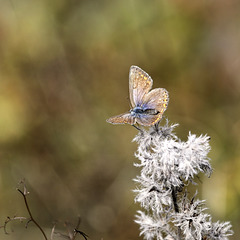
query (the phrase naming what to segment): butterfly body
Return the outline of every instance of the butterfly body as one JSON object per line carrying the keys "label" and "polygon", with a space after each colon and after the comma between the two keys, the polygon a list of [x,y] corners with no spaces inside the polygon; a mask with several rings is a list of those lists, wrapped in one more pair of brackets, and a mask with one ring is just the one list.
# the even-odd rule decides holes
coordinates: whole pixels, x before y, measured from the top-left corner
{"label": "butterfly body", "polygon": [[144,126],[150,126],[156,124],[161,119],[163,114],[167,107],[169,99],[167,91],[163,88],[158,88],[151,90],[153,82],[152,78],[145,72],[140,68],[136,66],[131,66],[129,76],[129,87],[130,101],[132,108],[130,111],[107,119],[107,122],[114,124],[129,124],[133,125],[137,123]]}
{"label": "butterfly body", "polygon": [[154,109],[145,108],[141,107],[136,107],[130,110],[131,117],[132,116],[136,118],[140,118],[144,116],[145,115],[155,115],[159,113]]}

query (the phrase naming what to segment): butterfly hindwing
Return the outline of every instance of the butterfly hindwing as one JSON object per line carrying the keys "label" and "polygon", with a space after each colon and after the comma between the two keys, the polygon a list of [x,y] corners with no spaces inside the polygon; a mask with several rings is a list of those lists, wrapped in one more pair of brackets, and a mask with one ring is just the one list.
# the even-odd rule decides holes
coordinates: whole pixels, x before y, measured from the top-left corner
{"label": "butterfly hindwing", "polygon": [[152,89],[148,94],[144,95],[143,104],[144,109],[148,109],[145,111],[147,112],[140,115],[136,118],[137,123],[144,126],[150,126],[155,124],[159,121],[161,120],[163,114],[167,107],[169,99],[168,92],[163,88]]}
{"label": "butterfly hindwing", "polygon": [[162,113],[158,113],[156,114],[146,114],[142,115],[137,118],[136,117],[136,122],[141,125],[146,126],[151,126],[155,124],[160,121],[160,118],[161,120],[163,114]]}
{"label": "butterfly hindwing", "polygon": [[162,88],[157,88],[152,90],[144,96],[143,106],[146,108],[150,109],[154,109],[161,113],[163,113],[166,109],[168,105],[169,99],[169,95],[166,89]]}

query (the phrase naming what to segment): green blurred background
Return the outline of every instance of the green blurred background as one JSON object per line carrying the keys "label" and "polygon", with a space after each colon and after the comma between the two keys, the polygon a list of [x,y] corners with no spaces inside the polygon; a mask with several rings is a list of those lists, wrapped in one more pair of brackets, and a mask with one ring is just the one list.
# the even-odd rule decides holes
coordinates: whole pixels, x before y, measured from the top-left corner
{"label": "green blurred background", "polygon": [[[170,92],[170,103],[165,115],[171,122],[180,124],[176,131],[179,137],[186,141],[189,131],[198,134],[207,134],[211,136],[211,161],[214,171],[210,179],[201,176],[202,183],[198,185],[200,198],[207,199],[207,206],[214,220],[231,221],[235,234],[231,239],[240,238],[240,51],[240,2],[233,0],[191,1],[183,0],[146,1],[142,0],[92,1],[62,0],[40,1],[20,0],[1,0],[0,16],[0,220],[2,225],[7,216],[26,216],[27,212],[22,198],[16,190],[18,181],[25,178],[30,194],[28,198],[34,216],[49,234],[55,220],[61,221],[56,228],[64,230],[63,222],[67,221],[76,224],[78,215],[83,219],[79,228],[94,240],[99,239],[139,239],[138,225],[133,222],[135,212],[140,207],[135,205],[132,190],[135,186],[132,180],[140,170],[133,167],[136,144],[131,142],[137,131],[132,126],[114,126],[106,123],[105,119],[113,115],[121,113],[129,109],[128,85],[128,73],[131,65],[137,65],[150,74],[154,81],[154,87],[164,87]],[[8,226],[11,234],[6,235],[0,230],[0,239],[43,239],[41,233],[30,224],[28,230],[24,229],[24,224],[16,222]]]}

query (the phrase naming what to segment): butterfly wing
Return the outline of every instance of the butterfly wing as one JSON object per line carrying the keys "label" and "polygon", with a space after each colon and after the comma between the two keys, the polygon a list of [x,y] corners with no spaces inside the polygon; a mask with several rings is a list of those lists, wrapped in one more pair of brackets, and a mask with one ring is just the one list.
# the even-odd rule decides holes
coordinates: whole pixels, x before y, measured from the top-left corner
{"label": "butterfly wing", "polygon": [[115,116],[111,117],[105,121],[109,122],[107,123],[116,124],[130,124],[132,125],[136,123],[136,118],[133,116],[128,112],[126,113],[125,113]]}
{"label": "butterfly wing", "polygon": [[141,125],[146,126],[151,126],[157,123],[162,118],[162,114],[158,114],[160,113],[152,115],[146,114],[142,115],[137,118],[136,117],[136,122]]}
{"label": "butterfly wing", "polygon": [[164,112],[167,108],[169,100],[169,96],[167,91],[163,88],[157,88],[152,90],[144,96],[143,103],[143,104],[144,109],[150,109],[144,113],[140,115],[139,116],[136,120],[136,122],[144,126],[150,126],[155,124],[159,121],[160,121]]}
{"label": "butterfly wing", "polygon": [[152,78],[144,71],[140,68],[136,66],[131,66],[129,74],[129,87],[130,101],[133,108],[137,106],[141,106],[144,100],[143,100],[145,95],[151,90],[153,82]]}
{"label": "butterfly wing", "polygon": [[169,99],[169,95],[166,89],[162,88],[158,88],[151,90],[149,93],[144,96],[143,103],[143,107],[147,109],[155,109],[159,112],[163,113],[166,109],[168,105]]}

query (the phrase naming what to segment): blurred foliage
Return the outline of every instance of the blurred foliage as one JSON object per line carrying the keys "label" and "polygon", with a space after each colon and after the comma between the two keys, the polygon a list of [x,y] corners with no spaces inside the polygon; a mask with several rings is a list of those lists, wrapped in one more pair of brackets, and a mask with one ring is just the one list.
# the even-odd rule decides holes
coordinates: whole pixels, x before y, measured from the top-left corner
{"label": "blurred foliage", "polygon": [[[138,207],[133,203],[134,195],[131,191],[134,185],[132,179],[138,170],[133,167],[135,145],[131,141],[137,131],[130,126],[113,126],[105,122],[106,118],[129,109],[128,90],[128,73],[130,65],[138,65],[151,75],[154,80],[154,87],[164,87],[170,92],[170,103],[165,115],[173,123],[180,123],[176,133],[185,140],[189,131],[199,134],[210,134],[212,150],[210,155],[215,171],[210,179],[202,178],[198,186],[201,190],[201,198],[205,198],[210,212],[215,220],[232,220],[235,236],[231,239],[240,239],[240,208],[240,100],[240,2],[235,0],[190,1],[182,0],[147,1],[141,0],[93,1],[61,0],[43,1],[15,0],[1,0],[0,17],[0,155],[0,180],[1,196],[0,201],[1,223],[9,215],[27,216],[21,197],[15,189],[18,181],[25,177],[30,192],[29,201],[33,214],[40,224],[50,232],[53,220],[70,221],[74,224],[79,214],[83,218],[80,229],[89,235],[91,239],[139,239],[139,228],[133,221],[135,212]],[[43,239],[37,230],[25,229],[22,224],[14,224],[12,232],[9,237],[0,232],[0,239]]]}

